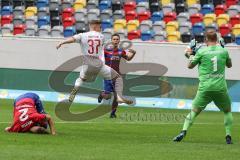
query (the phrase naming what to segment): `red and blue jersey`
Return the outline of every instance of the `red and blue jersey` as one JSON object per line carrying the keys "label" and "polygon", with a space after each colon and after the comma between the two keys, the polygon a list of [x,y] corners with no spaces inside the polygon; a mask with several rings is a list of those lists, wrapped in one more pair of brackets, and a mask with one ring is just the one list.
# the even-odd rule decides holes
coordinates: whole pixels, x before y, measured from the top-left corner
{"label": "red and blue jersey", "polygon": [[112,68],[119,73],[120,73],[120,68],[119,70],[120,66],[119,68],[121,58],[126,56],[126,52],[122,49],[119,48],[115,49],[111,47],[107,48],[105,48],[104,51],[105,64]]}

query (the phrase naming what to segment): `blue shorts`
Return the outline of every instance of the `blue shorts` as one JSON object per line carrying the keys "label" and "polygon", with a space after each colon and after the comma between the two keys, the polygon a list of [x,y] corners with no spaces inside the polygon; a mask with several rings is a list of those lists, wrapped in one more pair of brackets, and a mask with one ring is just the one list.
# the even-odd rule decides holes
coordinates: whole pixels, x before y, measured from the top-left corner
{"label": "blue shorts", "polygon": [[108,94],[112,92],[115,92],[115,81],[109,80],[104,80],[104,92]]}

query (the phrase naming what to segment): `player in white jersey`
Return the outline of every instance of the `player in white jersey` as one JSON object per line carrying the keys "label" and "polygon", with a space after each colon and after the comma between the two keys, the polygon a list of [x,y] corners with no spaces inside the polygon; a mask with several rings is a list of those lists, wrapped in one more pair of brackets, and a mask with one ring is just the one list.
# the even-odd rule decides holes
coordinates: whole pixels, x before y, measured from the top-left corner
{"label": "player in white jersey", "polygon": [[115,70],[104,64],[102,60],[100,59],[102,55],[103,51],[104,36],[101,33],[101,22],[98,20],[94,20],[89,23],[90,30],[89,32],[77,34],[59,43],[56,47],[58,50],[62,45],[76,42],[80,43],[81,48],[82,50],[83,58],[83,62],[79,78],[76,80],[75,85],[70,95],[69,100],[71,102],[73,102],[74,98],[83,82],[92,80],[96,78],[97,74],[100,74],[104,79],[109,80],[114,80],[116,81],[115,85],[115,89],[117,93],[117,101],[120,103],[132,104],[133,102],[132,101],[127,99],[122,96],[123,88],[123,82],[122,78]]}

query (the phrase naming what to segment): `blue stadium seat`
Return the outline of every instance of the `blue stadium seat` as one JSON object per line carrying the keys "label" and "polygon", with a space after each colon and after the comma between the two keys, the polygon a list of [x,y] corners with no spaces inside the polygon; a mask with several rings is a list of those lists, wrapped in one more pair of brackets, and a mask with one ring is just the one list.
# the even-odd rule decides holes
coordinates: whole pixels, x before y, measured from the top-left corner
{"label": "blue stadium seat", "polygon": [[205,29],[205,27],[203,23],[195,23],[192,28],[192,32],[195,36],[195,34],[203,33]]}
{"label": "blue stadium seat", "polygon": [[49,3],[49,0],[37,0],[37,8],[46,7],[48,7]]}
{"label": "blue stadium seat", "polygon": [[107,20],[102,20],[101,26],[103,31],[108,28],[112,28],[113,27],[113,23],[111,19],[105,19]]}
{"label": "blue stadium seat", "polygon": [[150,31],[145,31],[141,33],[141,40],[143,41],[147,41],[152,39],[152,32]]}
{"label": "blue stadium seat", "polygon": [[136,0],[137,3],[144,2],[150,2],[147,0]]}
{"label": "blue stadium seat", "polygon": [[104,0],[100,2],[99,7],[100,11],[107,9],[111,7],[111,1],[107,0]]}
{"label": "blue stadium seat", "polygon": [[214,6],[211,4],[207,4],[203,5],[203,6],[201,10],[201,12],[203,15],[207,14],[215,12],[214,11]]}
{"label": "blue stadium seat", "polygon": [[38,26],[39,28],[44,25],[48,25],[50,22],[50,17],[48,16],[44,16],[39,18],[38,19]]}
{"label": "blue stadium seat", "polygon": [[1,9],[1,13],[2,17],[4,15],[11,15],[13,11],[13,10],[12,6],[5,6]]}
{"label": "blue stadium seat", "polygon": [[66,27],[64,30],[64,37],[70,37],[74,35],[75,33],[76,35],[76,31],[75,27]]}
{"label": "blue stadium seat", "polygon": [[240,35],[239,35],[235,37],[235,43],[238,45],[240,45]]}
{"label": "blue stadium seat", "polygon": [[154,12],[151,17],[151,19],[153,22],[153,23],[157,21],[161,21],[163,18],[163,14],[160,10],[159,12]]}

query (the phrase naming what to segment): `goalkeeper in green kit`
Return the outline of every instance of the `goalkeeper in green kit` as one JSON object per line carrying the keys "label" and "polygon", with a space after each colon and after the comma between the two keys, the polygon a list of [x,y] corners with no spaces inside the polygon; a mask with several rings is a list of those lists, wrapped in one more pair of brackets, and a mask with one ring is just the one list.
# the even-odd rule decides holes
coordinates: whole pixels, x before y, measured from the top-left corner
{"label": "goalkeeper in green kit", "polygon": [[206,32],[205,39],[206,47],[201,47],[194,56],[193,51],[191,48],[186,49],[186,55],[189,59],[188,69],[191,69],[198,65],[199,79],[200,82],[196,96],[192,104],[192,110],[187,116],[184,123],[183,128],[179,135],[178,135],[172,140],[179,143],[186,135],[189,128],[193,123],[195,119],[208,104],[213,101],[218,108],[224,113],[224,122],[226,133],[226,144],[232,144],[231,133],[232,123],[233,119],[231,111],[231,101],[228,92],[225,77],[225,67],[232,68],[232,63],[227,50],[218,44],[218,37],[215,31],[211,30]]}

